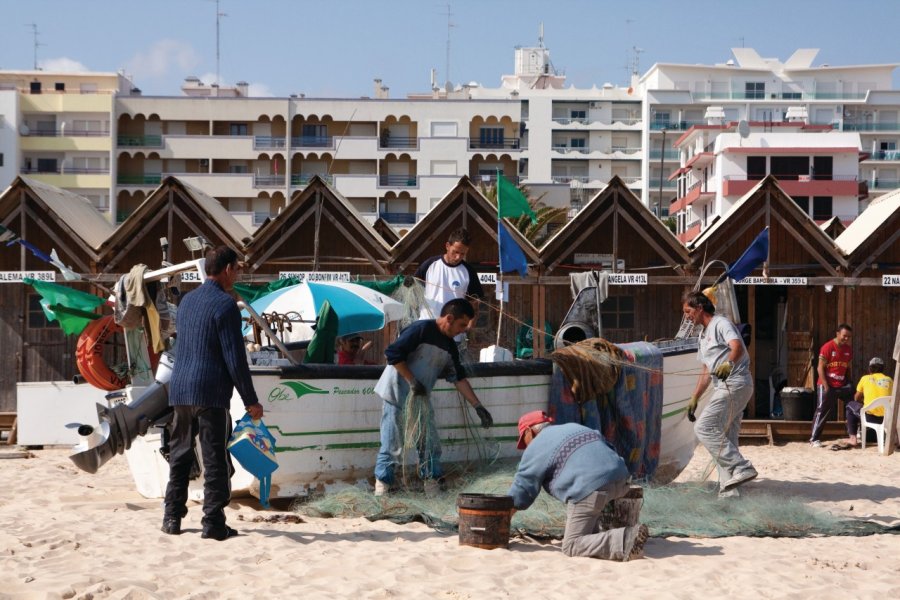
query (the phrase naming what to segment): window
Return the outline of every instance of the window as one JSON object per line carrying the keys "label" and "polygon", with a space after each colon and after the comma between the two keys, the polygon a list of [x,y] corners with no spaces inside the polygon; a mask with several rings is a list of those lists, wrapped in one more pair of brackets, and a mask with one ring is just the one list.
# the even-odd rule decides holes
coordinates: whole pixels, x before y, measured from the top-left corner
{"label": "window", "polygon": [[763,99],[765,96],[765,82],[745,82],[745,99]]}
{"label": "window", "polygon": [[502,147],[504,143],[504,128],[482,127],[480,130],[480,135],[479,140],[482,146],[498,146]]}
{"label": "window", "polygon": [[234,174],[244,174],[248,173],[248,169],[246,165],[230,165],[228,168],[228,172]]}
{"label": "window", "polygon": [[760,180],[764,178],[766,174],[766,157],[762,156],[749,156],[747,159],[747,176],[748,180]]}
{"label": "window", "polygon": [[583,138],[574,138],[570,140],[570,148],[586,148],[586,140]]}
{"label": "window", "polygon": [[831,180],[833,176],[833,157],[829,156],[815,156],[813,159],[813,179],[820,180]]}
{"label": "window", "polygon": [[574,120],[586,120],[586,110],[574,110],[574,109],[570,111],[570,118]]}
{"label": "window", "polygon": [[4,166],[4,154],[2,153],[0,153],[0,167]]}
{"label": "window", "polygon": [[832,197],[827,197],[817,196],[813,198],[813,214],[812,216],[814,220],[825,220],[829,219],[833,216]]}
{"label": "window", "polygon": [[63,82],[55,82],[54,87],[55,91],[60,92],[64,92],[65,90],[65,83]]}
{"label": "window", "polygon": [[33,94],[40,94],[42,90],[41,82],[37,81],[34,81],[30,82],[30,93]]}
{"label": "window", "polygon": [[654,125],[658,128],[668,127],[670,120],[670,112],[666,111],[656,111],[654,118]]}
{"label": "window", "polygon": [[634,298],[631,296],[610,296],[601,304],[601,311],[602,325],[604,329],[630,329],[634,327]]}
{"label": "window", "polygon": [[230,135],[235,136],[244,136],[248,135],[248,129],[246,123],[230,123]]}
{"label": "window", "polygon": [[809,197],[793,197],[794,201],[803,212],[808,215],[809,213]]}
{"label": "window", "polygon": [[43,309],[40,304],[41,297],[37,294],[28,294],[28,325],[29,329],[48,329],[57,325],[52,325],[47,319]]}
{"label": "window", "polygon": [[41,158],[37,158],[37,172],[42,173],[54,173],[58,172],[57,159]]}
{"label": "window", "polygon": [[773,156],[771,159],[771,173],[780,180],[798,180],[800,175],[810,175],[810,162],[809,157],[785,156]]}

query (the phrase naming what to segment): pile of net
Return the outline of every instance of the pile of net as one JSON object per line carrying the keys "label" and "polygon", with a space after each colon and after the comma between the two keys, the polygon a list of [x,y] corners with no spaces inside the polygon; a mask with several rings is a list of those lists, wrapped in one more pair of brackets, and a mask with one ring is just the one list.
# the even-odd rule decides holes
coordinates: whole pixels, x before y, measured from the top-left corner
{"label": "pile of net", "polygon": [[[850,520],[811,508],[802,498],[776,495],[750,489],[743,490],[741,499],[719,500],[714,483],[692,482],[644,488],[644,501],[639,520],[648,525],[654,537],[676,536],[713,538],[731,536],[766,537],[792,537],[848,535],[864,535],[897,531],[874,523]],[[372,520],[386,519],[397,523],[422,522],[440,531],[456,531],[458,522],[456,498],[461,493],[506,494],[515,474],[515,463],[497,463],[492,466],[456,476],[446,491],[434,498],[428,498],[420,491],[399,491],[377,498],[368,490],[350,487],[295,505],[295,510],[313,517],[362,517]],[[513,515],[511,527],[513,534],[541,539],[561,538],[565,527],[565,506],[542,491],[532,508]]]}

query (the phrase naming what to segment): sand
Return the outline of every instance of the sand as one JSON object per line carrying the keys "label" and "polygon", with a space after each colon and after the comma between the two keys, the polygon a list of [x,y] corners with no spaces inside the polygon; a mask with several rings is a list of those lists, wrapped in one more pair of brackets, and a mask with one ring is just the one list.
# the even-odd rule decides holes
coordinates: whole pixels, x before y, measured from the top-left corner
{"label": "sand", "polygon": [[[303,522],[253,522],[255,517],[271,517],[288,513],[259,510],[255,498],[236,500],[227,509],[228,520],[243,535],[223,542],[200,539],[200,506],[192,503],[180,537],[160,533],[161,503],[136,494],[123,456],[115,458],[96,475],[83,474],[68,462],[66,449],[33,450],[33,458],[0,459],[0,598],[288,598],[302,593],[304,598],[429,598],[433,599],[530,598],[807,598],[900,598],[900,535],[886,534],[865,537],[765,538],[651,538],[644,559],[626,563],[564,557],[557,544],[513,541],[509,550],[482,550],[458,545],[457,536],[438,533],[420,524],[402,526],[383,521],[303,518]],[[895,524],[900,516],[900,454],[882,458],[873,447],[836,452],[793,443],[773,447],[748,445],[743,449],[761,473],[747,488],[805,498],[812,506],[841,515]],[[709,461],[701,448],[679,480],[694,480]]]}

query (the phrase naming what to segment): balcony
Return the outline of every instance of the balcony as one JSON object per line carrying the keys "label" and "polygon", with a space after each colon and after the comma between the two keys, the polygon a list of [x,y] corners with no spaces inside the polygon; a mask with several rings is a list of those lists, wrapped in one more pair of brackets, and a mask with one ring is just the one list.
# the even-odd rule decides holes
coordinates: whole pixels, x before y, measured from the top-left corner
{"label": "balcony", "polygon": [[660,187],[660,183],[662,183],[662,189],[666,190],[675,189],[676,187],[676,181],[670,181],[666,178],[656,177],[648,179],[648,186],[650,190],[658,190]]}
{"label": "balcony", "polygon": [[715,197],[715,192],[703,191],[701,183],[695,183],[688,191],[686,195],[673,201],[668,208],[668,214],[674,214],[700,200],[708,200]]}
{"label": "balcony", "polygon": [[[309,184],[310,180],[317,175],[311,174],[292,174],[290,180],[290,184],[292,188],[297,188],[304,187]],[[330,175],[325,175],[319,174],[318,176],[328,184],[333,185],[333,177]]]}
{"label": "balcony", "polygon": [[876,178],[869,182],[869,188],[881,190],[892,189],[900,188],[900,180],[893,179]]}
{"label": "balcony", "polygon": [[678,160],[680,152],[677,150],[667,150],[663,151],[659,149],[649,150],[649,154],[648,156],[650,160],[659,160],[661,157],[665,160]]}
{"label": "balcony", "polygon": [[408,137],[388,136],[380,140],[379,145],[379,149],[414,149],[418,148],[418,138],[414,137]]}
{"label": "balcony", "polygon": [[379,175],[379,187],[392,187],[396,188],[403,187],[415,187],[418,185],[417,176],[413,174],[409,175],[395,174]]}
{"label": "balcony", "polygon": [[[497,175],[495,174],[483,174],[472,176],[472,181],[477,184],[480,183],[487,185],[492,185],[496,183],[497,179]],[[511,183],[518,186],[520,179],[518,176],[510,176],[503,174],[504,178]]]}
{"label": "balcony", "polygon": [[683,233],[677,234],[677,238],[683,243],[686,243],[692,240],[699,235],[701,231],[702,225],[701,221],[697,220],[688,225]]}
{"label": "balcony", "polygon": [[893,161],[900,160],[900,150],[889,150],[885,151],[877,151],[872,153],[869,160],[882,160]]}
{"label": "balcony", "polygon": [[286,182],[286,177],[283,175],[254,175],[253,187],[260,188],[283,187]]}
{"label": "balcony", "polygon": [[334,138],[331,136],[300,136],[291,138],[291,149],[304,149],[308,148],[313,149],[334,149]]}
{"label": "balcony", "polygon": [[44,130],[36,130],[30,131],[26,134],[22,134],[23,137],[109,137],[109,131],[78,131],[68,130],[62,129]]}
{"label": "balcony", "polygon": [[552,175],[550,180],[554,183],[569,184],[574,181],[582,183],[582,184],[590,182],[590,177],[586,175]]}
{"label": "balcony", "polygon": [[578,124],[579,125],[586,125],[591,122],[586,118],[553,117],[552,121],[557,124],[564,125]]}
{"label": "balcony", "polygon": [[419,213],[409,212],[380,212],[378,216],[390,224],[401,225],[414,225],[420,217]]}
{"label": "balcony", "polygon": [[484,149],[493,150],[521,150],[520,138],[514,138],[506,140],[483,140],[479,138],[469,138],[469,149],[478,150]]}
{"label": "balcony", "polygon": [[701,125],[705,125],[706,121],[689,121],[684,120],[680,121],[654,121],[650,123],[649,129],[652,131],[661,131],[665,130],[670,131],[685,131],[695,126]]}
{"label": "balcony", "polygon": [[122,147],[155,148],[163,148],[162,135],[117,135],[117,146]]}
{"label": "balcony", "polygon": [[590,153],[592,151],[586,147],[573,147],[560,144],[558,145],[553,145],[552,150],[555,152],[563,154],[581,154],[585,155]]}
{"label": "balcony", "polygon": [[888,131],[900,131],[900,123],[896,122],[876,123],[849,123],[844,121],[842,131],[849,131],[875,132]]}
{"label": "balcony", "polygon": [[[797,175],[781,175],[773,174],[778,180],[778,184],[789,196],[806,196],[857,197],[859,193],[858,181],[856,175],[836,175],[826,179],[814,178],[801,181]],[[745,176],[731,176],[724,178],[722,184],[722,196],[743,196],[759,183],[761,177],[749,179]]]}
{"label": "balcony", "polygon": [[254,136],[254,142],[253,146],[255,150],[268,149],[284,149],[286,146],[286,138],[282,137],[262,136]]}
{"label": "balcony", "polygon": [[161,183],[162,175],[160,174],[151,174],[135,175],[119,174],[117,177],[117,185],[129,187],[146,187],[159,185]]}

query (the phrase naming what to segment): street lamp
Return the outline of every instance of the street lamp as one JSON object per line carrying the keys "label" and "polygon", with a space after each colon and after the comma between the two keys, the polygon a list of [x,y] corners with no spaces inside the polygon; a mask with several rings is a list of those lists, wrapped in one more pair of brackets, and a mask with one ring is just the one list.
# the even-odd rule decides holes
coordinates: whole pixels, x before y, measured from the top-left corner
{"label": "street lamp", "polygon": [[665,155],[665,146],[667,130],[664,126],[662,132],[662,138],[660,162],[660,172],[659,193],[656,208],[656,217],[661,220],[661,206],[663,190],[664,159]]}

